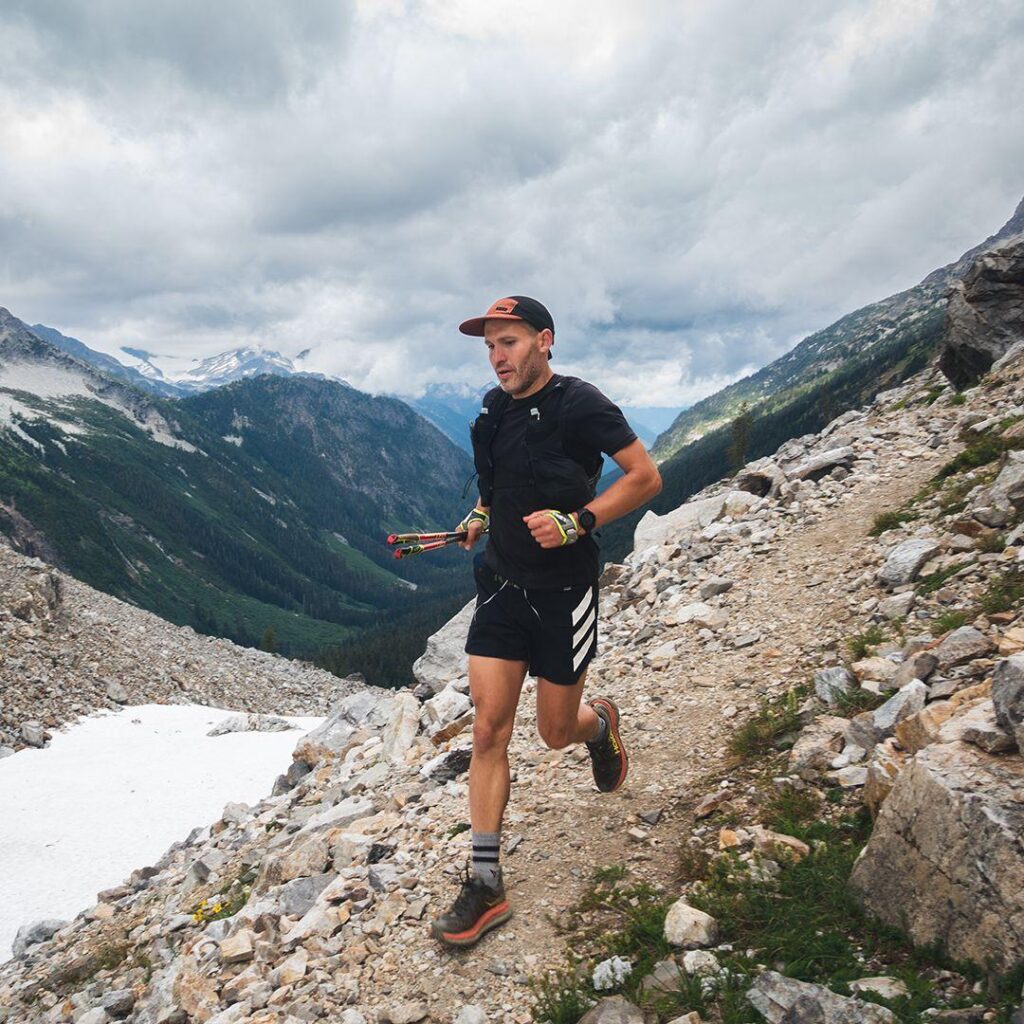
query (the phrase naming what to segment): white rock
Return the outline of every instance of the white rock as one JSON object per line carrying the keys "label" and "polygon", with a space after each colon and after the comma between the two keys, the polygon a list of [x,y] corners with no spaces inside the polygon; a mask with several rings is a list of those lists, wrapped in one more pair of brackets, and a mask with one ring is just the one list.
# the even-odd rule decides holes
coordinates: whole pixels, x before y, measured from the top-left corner
{"label": "white rock", "polygon": [[428,638],[425,652],[413,665],[413,674],[418,682],[430,687],[436,694],[450,682],[468,674],[468,657],[464,650],[469,625],[475,610],[476,602],[474,598],[469,602],[435,634]]}
{"label": "white rock", "polygon": [[671,906],[666,916],[664,927],[665,938],[670,944],[688,949],[694,949],[713,945],[717,942],[718,932],[718,925],[714,918],[700,910],[689,905],[681,898]]}
{"label": "white rock", "polygon": [[627,959],[617,956],[599,962],[594,969],[592,977],[592,983],[595,990],[600,991],[608,990],[619,986],[632,972],[632,964]]}
{"label": "white rock", "polygon": [[698,532],[719,518],[723,513],[725,506],[725,499],[723,494],[700,500],[693,500],[664,515],[659,516],[649,510],[638,523],[634,533],[633,546],[635,551],[659,545],[669,538],[679,539]]}
{"label": "white rock", "polygon": [[382,757],[386,762],[395,763],[403,760],[406,753],[412,745],[419,729],[420,707],[418,700],[409,692],[403,691],[396,695],[390,720],[383,734],[383,742]]}

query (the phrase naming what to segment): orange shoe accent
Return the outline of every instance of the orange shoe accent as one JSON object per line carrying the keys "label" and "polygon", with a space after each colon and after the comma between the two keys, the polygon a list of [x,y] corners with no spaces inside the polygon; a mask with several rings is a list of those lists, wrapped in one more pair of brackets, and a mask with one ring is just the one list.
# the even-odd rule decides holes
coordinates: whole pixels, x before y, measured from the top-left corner
{"label": "orange shoe accent", "polygon": [[506,900],[487,911],[480,917],[474,927],[460,933],[450,933],[442,932],[438,934],[438,938],[451,945],[470,945],[479,939],[485,932],[509,919],[511,915],[511,911],[508,901]]}
{"label": "orange shoe accent", "polygon": [[617,705],[609,698],[600,697],[590,702],[592,706],[599,704],[603,705],[609,712],[609,717],[608,721],[610,738],[615,751],[620,754],[622,763],[619,777],[614,787],[607,792],[614,792],[623,785],[628,773],[628,755],[619,735],[618,726],[620,715]]}

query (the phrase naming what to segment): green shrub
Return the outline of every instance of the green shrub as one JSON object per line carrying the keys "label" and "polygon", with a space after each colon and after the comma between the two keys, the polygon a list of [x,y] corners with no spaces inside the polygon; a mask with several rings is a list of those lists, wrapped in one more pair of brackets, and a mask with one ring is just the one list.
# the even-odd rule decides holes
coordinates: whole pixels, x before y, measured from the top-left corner
{"label": "green shrub", "polygon": [[977,549],[983,553],[1000,553],[1006,548],[1006,537],[1005,533],[994,531],[983,534],[979,537],[976,543]]}
{"label": "green shrub", "polygon": [[1004,438],[992,431],[987,431],[979,436],[971,436],[966,447],[957,455],[942,466],[936,475],[938,479],[944,479],[962,472],[995,462],[1007,451],[1024,447],[1024,438]]}
{"label": "green shrub", "polygon": [[860,687],[856,687],[848,692],[835,694],[835,707],[840,715],[846,717],[852,717],[864,711],[873,710],[881,705],[887,699],[888,695],[884,693],[880,695]]}

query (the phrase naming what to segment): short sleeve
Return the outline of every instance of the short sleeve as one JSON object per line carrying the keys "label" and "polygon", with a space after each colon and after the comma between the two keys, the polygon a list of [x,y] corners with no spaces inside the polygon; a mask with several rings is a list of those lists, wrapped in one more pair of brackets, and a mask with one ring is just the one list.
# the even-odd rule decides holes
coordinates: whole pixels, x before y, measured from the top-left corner
{"label": "short sleeve", "polygon": [[633,443],[637,437],[620,409],[597,388],[587,382],[582,381],[569,392],[569,404],[566,410],[566,441],[570,448],[601,452],[610,456]]}

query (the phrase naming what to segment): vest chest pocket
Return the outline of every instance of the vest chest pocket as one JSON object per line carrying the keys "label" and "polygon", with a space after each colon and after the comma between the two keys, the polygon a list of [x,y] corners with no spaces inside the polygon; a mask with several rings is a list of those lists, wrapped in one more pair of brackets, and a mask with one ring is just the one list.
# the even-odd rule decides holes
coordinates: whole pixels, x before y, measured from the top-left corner
{"label": "vest chest pocket", "polygon": [[575,511],[594,497],[595,491],[594,483],[582,466],[559,449],[542,446],[528,446],[528,455],[533,482],[541,494],[548,507],[565,512]]}

